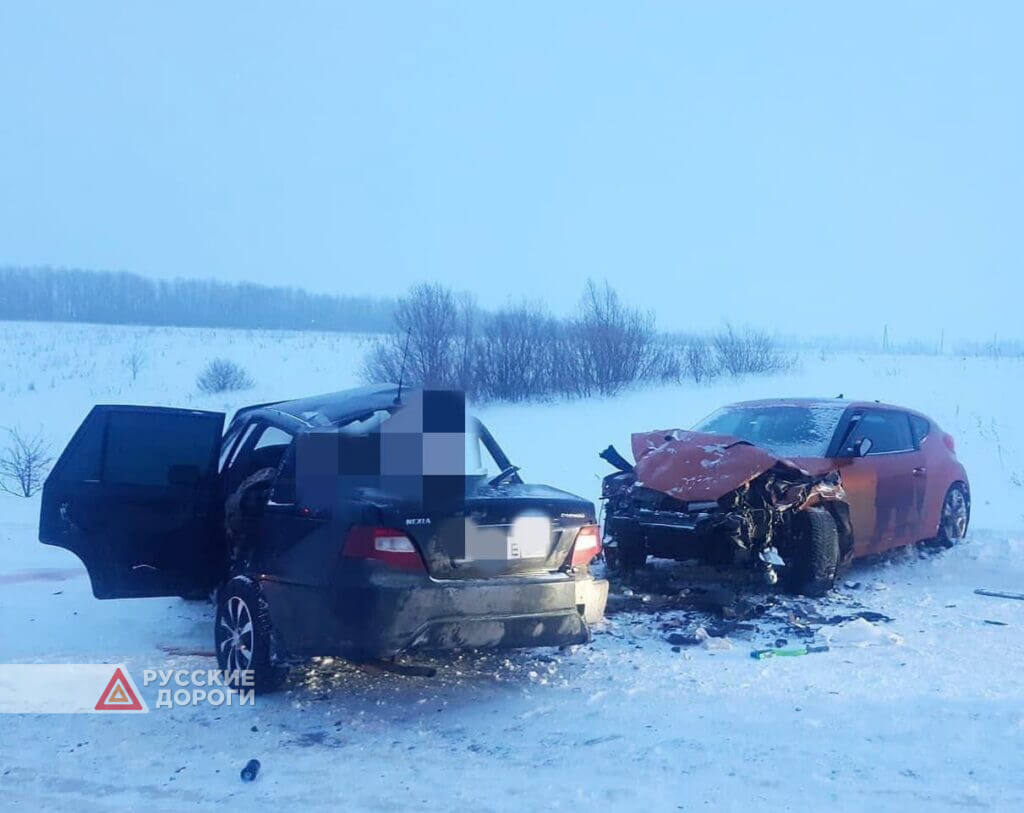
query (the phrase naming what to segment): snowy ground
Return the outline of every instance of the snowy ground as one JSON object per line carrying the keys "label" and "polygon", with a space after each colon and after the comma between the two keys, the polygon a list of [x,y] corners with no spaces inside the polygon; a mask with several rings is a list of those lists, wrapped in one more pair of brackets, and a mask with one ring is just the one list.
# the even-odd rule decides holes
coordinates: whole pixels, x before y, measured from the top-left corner
{"label": "snowy ground", "polygon": [[[0,800],[13,808],[178,810],[193,805],[451,809],[573,808],[604,803],[614,808],[838,810],[975,807],[1009,811],[1024,807],[1024,603],[975,595],[974,587],[1024,591],[1024,429],[1016,416],[1023,362],[939,357],[811,356],[785,377],[659,388],[608,400],[485,409],[484,417],[526,476],[595,497],[605,466],[594,454],[610,442],[627,449],[630,430],[689,425],[716,406],[738,398],[788,394],[875,397],[921,408],[955,436],[975,494],[969,541],[936,556],[910,551],[853,567],[845,586],[826,600],[771,603],[771,597],[755,592],[750,603],[769,606],[740,624],[690,604],[716,588],[668,562],[655,571],[663,590],[613,598],[615,610],[589,646],[566,652],[471,654],[439,660],[436,678],[405,677],[323,662],[297,673],[284,693],[257,699],[255,708],[160,709],[140,716],[4,717],[0,748]],[[341,388],[356,382],[361,340],[336,335],[0,324],[0,425],[42,430],[60,448],[95,402],[155,403],[231,410],[242,404]],[[145,668],[210,668],[211,609],[175,599],[98,602],[74,556],[36,543],[37,500],[0,499],[0,662],[125,662],[136,676]],[[217,354],[247,365],[257,387],[231,399],[199,396],[193,379],[204,362]],[[831,651],[792,659],[752,660],[749,652],[785,637],[791,647],[805,642],[789,617],[810,617],[814,643],[831,638]],[[701,626],[725,631],[727,644],[672,647],[664,638]],[[822,618],[864,611],[883,613],[893,621],[821,623]],[[147,362],[133,383],[122,361],[135,344],[145,349]],[[237,773],[251,756],[264,763],[258,781],[243,785]]]}

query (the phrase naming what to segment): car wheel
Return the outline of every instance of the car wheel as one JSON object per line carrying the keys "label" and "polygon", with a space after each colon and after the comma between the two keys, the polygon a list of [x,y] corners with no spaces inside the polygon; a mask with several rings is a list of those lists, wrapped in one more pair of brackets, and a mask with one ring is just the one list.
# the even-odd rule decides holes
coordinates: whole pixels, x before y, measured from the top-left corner
{"label": "car wheel", "polygon": [[836,577],[839,559],[839,543],[837,526],[832,515],[822,508],[814,507],[800,512],[794,517],[790,537],[784,546],[785,552],[783,556],[786,563],[783,583],[789,592],[810,596],[824,596],[832,587]]}
{"label": "car wheel", "polygon": [[[240,673],[252,671],[252,688],[258,693],[274,691],[282,685],[287,675],[288,668],[275,662],[270,616],[266,601],[257,584],[247,577],[240,575],[227,582],[219,591],[215,626],[215,648],[219,666],[227,679],[238,681]],[[246,689],[245,684],[232,683],[232,685]]]}
{"label": "car wheel", "polygon": [[965,488],[959,484],[954,484],[948,489],[942,506],[938,534],[938,540],[948,546],[954,544],[956,540],[965,538],[970,518],[970,500]]}

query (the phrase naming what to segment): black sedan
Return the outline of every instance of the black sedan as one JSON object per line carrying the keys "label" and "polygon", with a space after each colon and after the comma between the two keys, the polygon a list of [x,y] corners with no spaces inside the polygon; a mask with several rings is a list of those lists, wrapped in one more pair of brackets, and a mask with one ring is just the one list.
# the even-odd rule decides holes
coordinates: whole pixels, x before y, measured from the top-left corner
{"label": "black sedan", "polygon": [[97,599],[216,593],[215,647],[221,669],[229,674],[249,669],[258,692],[281,685],[289,664],[318,654],[375,660],[414,650],[567,645],[589,641],[589,624],[603,615],[608,583],[592,578],[587,567],[601,549],[592,502],[550,487],[526,483],[482,423],[465,415],[458,393],[401,390],[387,385],[240,409],[222,436],[224,414],[194,410],[131,406],[95,406],[71,440],[44,486],[39,540],[75,552],[87,567]]}

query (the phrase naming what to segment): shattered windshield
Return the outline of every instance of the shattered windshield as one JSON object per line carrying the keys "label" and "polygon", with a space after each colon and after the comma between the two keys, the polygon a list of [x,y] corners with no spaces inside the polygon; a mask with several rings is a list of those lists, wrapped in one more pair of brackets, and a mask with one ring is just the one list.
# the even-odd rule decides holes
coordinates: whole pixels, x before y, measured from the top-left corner
{"label": "shattered windshield", "polygon": [[735,406],[725,407],[711,414],[695,427],[695,431],[734,436],[750,442],[767,450],[779,457],[823,457],[845,408],[839,405],[769,405],[765,406]]}

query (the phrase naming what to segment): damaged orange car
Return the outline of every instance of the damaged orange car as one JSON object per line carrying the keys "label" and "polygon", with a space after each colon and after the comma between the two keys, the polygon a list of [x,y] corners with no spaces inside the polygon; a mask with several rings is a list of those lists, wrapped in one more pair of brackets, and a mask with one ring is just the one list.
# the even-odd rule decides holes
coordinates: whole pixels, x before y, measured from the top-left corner
{"label": "damaged orange car", "polygon": [[839,567],[850,560],[923,540],[937,540],[947,544],[965,535],[970,517],[970,491],[965,469],[956,457],[954,439],[923,413],[888,404],[838,399],[787,399],[742,402],[718,409],[691,430],[663,430],[632,434],[633,465],[610,446],[600,455],[618,470],[603,479],[602,497],[605,501],[604,545],[609,565],[631,571],[645,563],[649,555],[714,565],[746,565],[759,571],[770,585],[779,582],[792,592],[819,596],[832,587]]}

